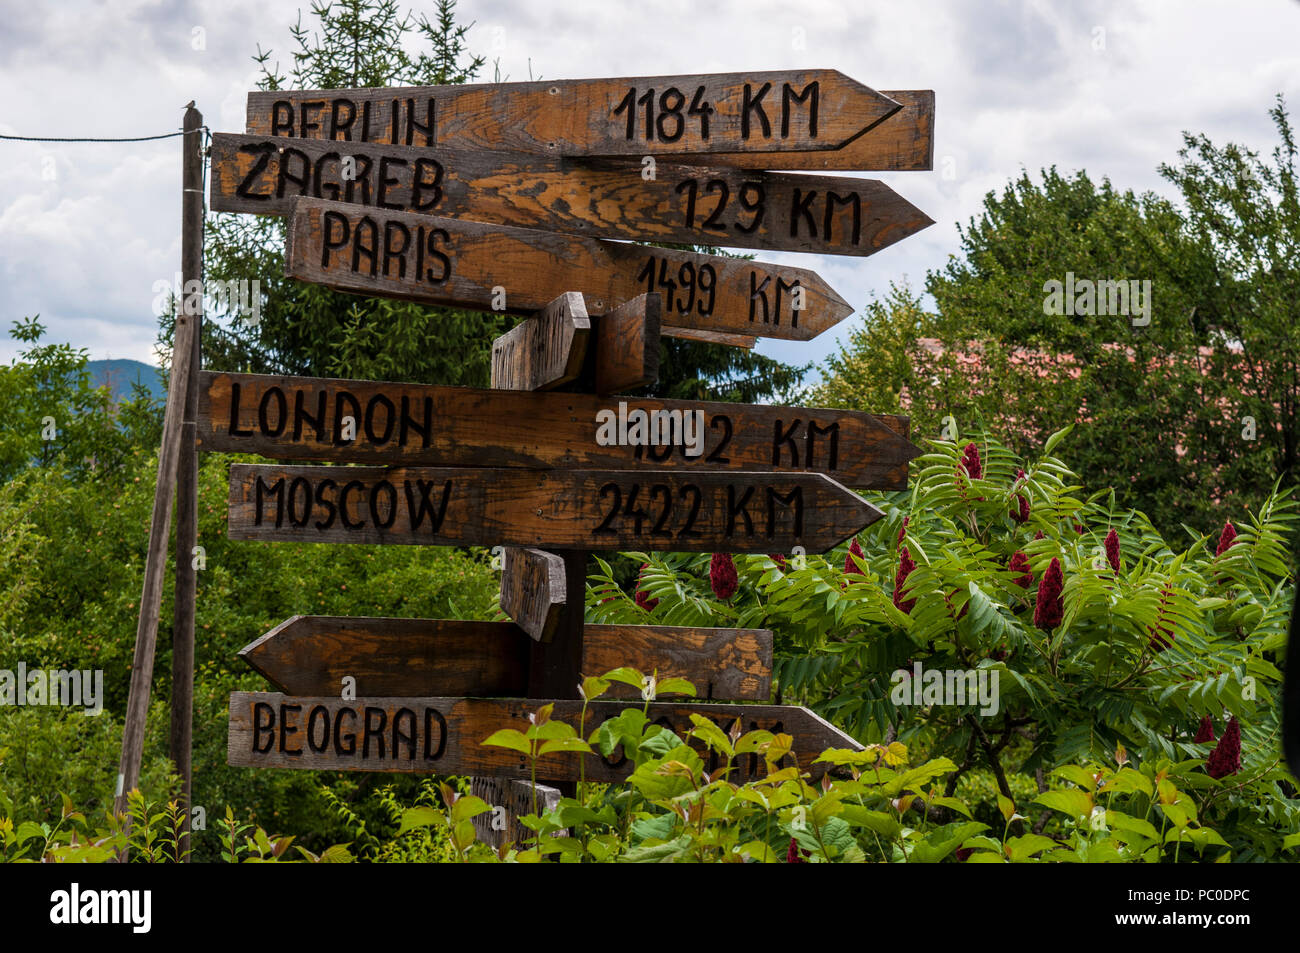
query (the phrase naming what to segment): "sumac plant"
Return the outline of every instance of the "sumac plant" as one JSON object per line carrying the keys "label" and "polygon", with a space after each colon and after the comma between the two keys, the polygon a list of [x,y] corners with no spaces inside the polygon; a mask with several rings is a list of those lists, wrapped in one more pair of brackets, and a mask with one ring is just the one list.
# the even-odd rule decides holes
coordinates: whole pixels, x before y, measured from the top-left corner
{"label": "sumac plant", "polygon": [[[984,433],[928,444],[928,452],[913,461],[910,491],[868,495],[886,516],[828,554],[733,555],[738,582],[723,600],[713,592],[710,555],[627,553],[642,569],[628,593],[605,563],[589,583],[588,616],[591,621],[674,625],[764,627],[775,630],[777,701],[808,705],[867,745],[905,744],[911,763],[951,766],[890,798],[917,796],[925,804],[916,822],[894,810],[903,828],[968,822],[956,805],[934,800],[962,796],[987,830],[966,840],[950,856],[966,860],[1180,861],[1293,859],[1300,842],[1300,800],[1280,757],[1280,670],[1295,586],[1288,548],[1296,512],[1289,490],[1275,490],[1255,513],[1229,512],[1214,526],[1186,527],[1182,539],[1165,540],[1142,512],[1117,508],[1113,490],[1086,491],[1056,452],[1070,428],[1049,438],[1038,460],[1022,460]],[[904,859],[897,851],[850,825],[865,858]]]}

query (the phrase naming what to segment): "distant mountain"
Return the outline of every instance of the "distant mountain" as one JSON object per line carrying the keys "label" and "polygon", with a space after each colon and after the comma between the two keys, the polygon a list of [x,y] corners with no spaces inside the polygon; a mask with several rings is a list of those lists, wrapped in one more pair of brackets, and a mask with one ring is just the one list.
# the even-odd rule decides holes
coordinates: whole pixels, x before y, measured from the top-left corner
{"label": "distant mountain", "polygon": [[91,373],[94,386],[108,386],[115,402],[130,399],[133,395],[133,384],[137,382],[145,386],[155,400],[165,400],[166,394],[159,369],[139,361],[126,359],[88,361],[87,368]]}

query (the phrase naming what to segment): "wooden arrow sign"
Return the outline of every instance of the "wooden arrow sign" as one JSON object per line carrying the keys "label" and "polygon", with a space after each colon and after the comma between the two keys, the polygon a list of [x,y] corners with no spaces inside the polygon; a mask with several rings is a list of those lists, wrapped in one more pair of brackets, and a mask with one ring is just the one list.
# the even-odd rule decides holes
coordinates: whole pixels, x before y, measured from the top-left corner
{"label": "wooden arrow sign", "polygon": [[199,383],[198,438],[201,449],[252,454],[283,460],[315,460],[392,465],[605,469],[810,471],[823,472],[846,486],[861,489],[906,490],[909,460],[921,452],[906,439],[909,418],[839,410],[641,398],[608,399],[577,393],[532,393],[425,385],[203,372]]}
{"label": "wooden arrow sign", "polygon": [[[563,557],[535,548],[504,547],[499,601],[502,610],[536,641],[549,642],[557,628],[566,603],[566,579]],[[443,694],[461,694],[444,690]]]}
{"label": "wooden arrow sign", "polygon": [[567,292],[557,297],[538,313],[526,319],[494,342],[491,366],[492,388],[524,390],[547,390],[569,383],[578,377],[584,365],[591,331],[591,326],[582,295],[575,292]]}
{"label": "wooden arrow sign", "polygon": [[810,553],[823,553],[884,515],[881,511],[823,474],[696,471],[690,473],[615,471],[434,468],[291,467],[235,464],[231,466],[228,531],[231,539],[388,544],[548,546],[563,549],[615,549],[750,553],[787,552],[797,545]]}
{"label": "wooden arrow sign", "polygon": [[853,309],[813,271],[757,262],[403,212],[375,210],[312,198],[295,198],[286,238],[286,275],[343,291],[441,305],[519,313],[535,312],[566,291],[581,290],[591,313],[603,314],[646,292],[663,294],[663,326],[799,340],[811,339],[850,315]]}
{"label": "wooden arrow sign", "polygon": [[[241,650],[239,656],[277,688],[291,695],[341,695],[344,677],[354,678],[357,695],[392,696],[459,695],[484,697],[524,695],[531,640],[512,623],[412,619],[293,616]],[[625,665],[663,678],[678,677],[691,681],[702,699],[768,701],[771,693],[772,634],[769,630],[590,624],[585,626],[581,672],[596,676]]]}
{"label": "wooden arrow sign", "polygon": [[765,154],[837,149],[869,131],[904,107],[898,102],[833,70],[786,71],[377,89],[249,92],[247,117],[248,131],[253,134],[415,145],[509,150],[563,156],[655,155],[725,153]]}
{"label": "wooden arrow sign", "polygon": [[288,215],[294,198],[304,196],[342,201],[386,211],[398,210],[569,233],[586,237],[860,256],[868,256],[932,224],[932,220],[882,182],[869,179],[780,174],[734,168],[658,164],[650,178],[641,163],[624,160],[566,160],[548,156],[443,148],[433,150],[414,147],[215,134],[212,146],[211,206],[216,211]]}
{"label": "wooden arrow sign", "polygon": [[[228,763],[234,766],[518,777],[528,777],[532,768],[524,755],[506,748],[482,745],[482,741],[503,728],[527,729],[527,715],[546,704],[554,704],[552,719],[567,721],[585,735],[626,708],[622,702],[591,702],[580,726],[583,702],[575,700],[474,699],[441,697],[374,697],[349,701],[335,695],[299,697],[272,693],[234,692],[230,698]],[[790,734],[798,766],[818,776],[826,766],[812,763],[827,748],[862,750],[859,743],[804,707],[657,702],[648,705],[648,717],[684,738],[691,728],[691,713],[711,719],[725,730],[738,718],[744,730],[765,730]],[[607,758],[569,753],[546,755],[538,761],[538,777],[547,780],[579,780],[579,757],[585,758],[585,779],[604,782],[617,781],[631,773],[632,763],[617,750]],[[740,756],[728,780],[739,781],[767,774],[757,756]],[[718,767],[716,758],[706,757],[706,769]]]}

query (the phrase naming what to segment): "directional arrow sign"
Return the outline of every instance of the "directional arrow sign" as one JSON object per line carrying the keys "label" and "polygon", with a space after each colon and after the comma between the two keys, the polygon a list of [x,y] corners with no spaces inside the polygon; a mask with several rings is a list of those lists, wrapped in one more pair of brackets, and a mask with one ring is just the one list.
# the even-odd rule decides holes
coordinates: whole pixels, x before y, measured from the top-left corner
{"label": "directional arrow sign", "polygon": [[[928,171],[933,169],[933,142],[935,95],[932,90],[884,90],[883,94],[900,103],[903,108],[870,131],[836,150],[813,152],[716,154],[707,157],[708,164],[724,164],[734,167],[770,170],[837,171]],[[690,156],[674,156],[673,161],[689,163],[695,160]]]}
{"label": "directional arrow sign", "polygon": [[247,130],[254,134],[430,146],[439,145],[537,152],[560,156],[799,152],[837,149],[870,130],[903,108],[900,103],[833,70],[789,71],[376,89],[249,92]]}
{"label": "directional arrow sign", "polygon": [[565,549],[615,549],[749,553],[788,552],[797,544],[810,553],[823,553],[884,515],[876,508],[822,473],[693,472],[549,471],[448,468],[292,467],[234,464],[230,470],[229,535],[231,539],[392,544],[548,546]]}
{"label": "directional arrow sign", "polygon": [[502,570],[500,590],[500,606],[532,639],[548,643],[556,630],[565,607],[567,586],[563,558],[555,554],[534,548],[502,547]]}
{"label": "directional arrow sign", "polygon": [[582,291],[591,313],[602,314],[644,293],[663,293],[663,326],[800,340],[810,339],[852,314],[852,308],[813,271],[743,260],[555,234],[536,230],[450,219],[424,214],[372,209],[311,198],[296,198],[286,238],[286,275],[344,291],[434,304],[519,313],[535,312],[566,291]]}
{"label": "directional arrow sign", "polygon": [[425,385],[203,372],[199,383],[198,436],[201,449],[255,454],[283,460],[316,460],[393,465],[676,470],[684,474],[700,470],[822,471],[846,486],[862,489],[906,490],[909,460],[921,451],[906,439],[909,418],[840,410],[638,398],[608,398],[572,393],[534,393]]}
{"label": "directional arrow sign", "polygon": [[640,163],[626,160],[566,160],[549,156],[440,147],[434,150],[415,147],[215,134],[212,145],[211,206],[216,211],[288,214],[295,196],[326,198],[388,211],[399,210],[564,232],[588,237],[862,256],[870,255],[934,223],[931,219],[881,181],[868,179],[780,174],[734,168],[659,164],[651,178]]}
{"label": "directional arrow sign", "polygon": [[582,370],[589,342],[591,327],[582,295],[575,292],[568,292],[559,296],[538,313],[526,319],[494,342],[491,367],[491,381],[494,388],[530,390],[544,390],[560,386],[574,380]]}
{"label": "directional arrow sign", "polygon": [[[585,736],[607,719],[619,716],[626,704],[598,701],[587,706],[585,721],[579,724],[584,705],[578,700],[475,699],[442,697],[376,697],[347,701],[335,695],[299,697],[273,693],[234,692],[230,698],[228,763],[236,766],[488,776],[529,777],[531,765],[522,753],[481,743],[499,729],[527,729],[528,714],[547,704],[554,704],[552,719],[569,722]],[[726,730],[738,718],[743,729],[783,732],[793,737],[793,755],[799,767],[817,774],[826,766],[812,763],[827,748],[862,749],[859,743],[804,707],[657,702],[648,704],[648,717],[685,738],[692,726],[691,713],[709,718]],[[537,774],[544,780],[579,780],[579,757],[585,758],[585,779],[604,782],[619,780],[631,772],[632,763],[617,750],[608,757],[559,752],[539,759]],[[738,781],[767,774],[756,756],[741,756],[735,760],[729,780]],[[705,756],[705,769],[717,769],[717,759]]]}
{"label": "directional arrow sign", "polygon": [[[510,696],[525,694],[531,640],[512,623],[412,619],[293,616],[241,650],[238,655],[276,687],[291,695],[340,695],[344,677],[353,677],[358,695],[413,696],[433,695]],[[584,674],[599,675],[624,665],[661,678],[678,677],[691,681],[701,698],[767,701],[771,692],[772,634],[770,630],[586,624],[581,669]]]}

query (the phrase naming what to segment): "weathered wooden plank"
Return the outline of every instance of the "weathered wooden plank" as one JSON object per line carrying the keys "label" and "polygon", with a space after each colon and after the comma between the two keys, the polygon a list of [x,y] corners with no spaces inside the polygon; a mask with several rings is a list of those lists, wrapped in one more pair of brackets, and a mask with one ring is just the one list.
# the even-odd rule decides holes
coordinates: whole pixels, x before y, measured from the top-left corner
{"label": "weathered wooden plank", "polygon": [[565,291],[538,313],[528,318],[494,341],[492,350],[491,387],[512,390],[548,390],[575,380],[582,369],[588,348],[591,326],[582,295]]}
{"label": "weathered wooden plank", "polygon": [[[530,639],[513,623],[412,619],[294,616],[243,648],[238,655],[277,688],[290,695],[341,695],[344,677],[353,677],[357,696],[517,696],[525,693]],[[598,676],[621,666],[691,681],[702,700],[768,701],[770,697],[773,638],[771,630],[587,624],[584,628],[582,674]],[[635,695],[631,688],[615,684],[608,693],[613,697]]]}
{"label": "weathered wooden plank", "polygon": [[561,549],[627,549],[653,551],[787,552],[797,545],[810,553],[823,553],[883,516],[880,510],[822,473],[660,472],[648,477],[633,471],[535,471],[495,469],[272,466],[235,464],[231,466],[228,529],[230,539],[385,544],[550,546]]}
{"label": "weathered wooden plank", "polygon": [[544,642],[550,642],[566,606],[566,577],[563,557],[535,548],[504,547],[500,593],[500,606],[533,640]]}
{"label": "weathered wooden plank", "polygon": [[771,153],[838,149],[902,109],[900,103],[832,69],[760,72],[350,90],[254,91],[248,97],[247,130],[254,134],[415,145],[514,150],[564,156]]}
{"label": "weathered wooden plank", "polygon": [[[513,777],[530,777],[530,763],[522,753],[481,743],[496,730],[528,728],[528,713],[553,703],[552,719],[570,722],[583,736],[624,709],[625,702],[591,702],[582,721],[583,702],[576,700],[475,699],[432,697],[376,697],[347,701],[334,696],[289,696],[276,693],[234,692],[230,698],[228,763],[235,766]],[[794,706],[728,705],[688,702],[651,702],[648,717],[684,738],[691,727],[690,714],[699,714],[728,729],[738,718],[743,729],[783,732],[793,737],[793,754],[782,760],[819,776],[826,766],[812,763],[826,748],[862,749],[856,741],[806,708]],[[632,763],[618,751],[608,756],[555,753],[538,760],[538,778],[571,782],[579,779],[579,758],[584,758],[586,778],[595,781],[616,781],[630,773]],[[757,756],[740,756],[727,777],[734,782],[767,774]],[[705,753],[706,771],[721,768],[716,757]]]}
{"label": "weathered wooden plank", "polygon": [[569,160],[551,156],[446,148],[426,148],[215,134],[212,146],[211,204],[214,211],[287,215],[296,196],[314,197],[385,210],[397,210],[576,234],[584,237],[858,256],[869,256],[933,223],[931,219],[883,182],[871,179],[776,173],[718,165],[657,164],[651,177],[638,160]]}
{"label": "weathered wooden plank", "polygon": [[754,336],[721,332],[704,331],[697,329],[663,327],[660,332],[666,337],[673,337],[683,340],[689,340],[752,349],[758,341]]}
{"label": "weathered wooden plank", "polygon": [[[484,800],[494,810],[475,816],[472,820],[478,841],[496,849],[507,843],[522,845],[533,840],[536,834],[518,821],[521,816],[545,812],[558,806],[562,794],[557,788],[540,784],[535,786],[527,780],[486,777],[474,777],[471,782],[471,794]],[[550,836],[565,836],[568,830],[557,832]]]}
{"label": "weathered wooden plank", "polygon": [[[906,439],[908,418],[840,410],[635,398],[613,401],[575,393],[531,393],[424,385],[204,372],[200,375],[199,440],[202,449],[256,454],[284,460],[321,460],[370,464],[547,468],[810,471],[823,472],[844,485],[861,489],[907,489],[908,461],[921,451]],[[655,414],[662,430],[676,428],[676,434],[650,441]]]}
{"label": "weathered wooden plank", "polygon": [[439,305],[519,313],[535,312],[565,291],[582,291],[591,313],[605,313],[643,293],[664,293],[662,325],[795,340],[809,340],[851,315],[854,309],[817,274],[807,269],[453,219],[417,213],[365,209],[344,203],[295,197],[286,239],[286,275],[343,291]]}
{"label": "weathered wooden plank", "polygon": [[[933,169],[933,158],[935,95],[933,90],[883,90],[883,94],[900,103],[903,108],[868,132],[834,151],[759,154],[753,153],[716,154],[707,157],[708,164],[723,164],[739,168],[799,171],[929,171]],[[695,161],[691,156],[679,156],[672,161],[687,163]]]}
{"label": "weathered wooden plank", "polygon": [[657,378],[660,354],[660,332],[662,297],[656,293],[641,295],[599,317],[596,328],[595,387],[597,394],[602,396],[636,389],[652,384]]}

